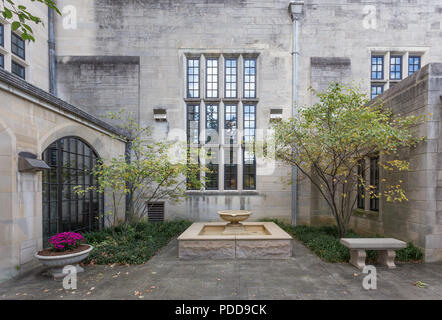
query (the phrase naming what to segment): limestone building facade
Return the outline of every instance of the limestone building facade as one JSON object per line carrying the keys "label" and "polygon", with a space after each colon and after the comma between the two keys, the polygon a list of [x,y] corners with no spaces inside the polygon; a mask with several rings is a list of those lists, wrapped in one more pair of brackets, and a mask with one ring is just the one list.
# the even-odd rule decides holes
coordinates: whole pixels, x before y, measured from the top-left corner
{"label": "limestone building facade", "polygon": [[[170,139],[186,141],[205,148],[206,154],[199,161],[211,168],[210,184],[203,190],[189,190],[188,198],[180,203],[164,203],[164,219],[215,220],[220,209],[245,209],[254,211],[254,219],[272,217],[303,224],[329,223],[330,219],[327,208],[312,185],[301,177],[296,177],[296,189],[282,182],[292,179],[292,169],[277,163],[264,162],[259,155],[246,147],[248,141],[264,139],[274,119],[291,117],[297,105],[312,104],[314,100],[308,87],[323,91],[331,81],[355,82],[373,98],[380,95],[399,113],[433,111],[434,118],[423,131],[431,138],[425,146],[409,154],[412,169],[408,177],[409,202],[401,206],[379,203],[358,208],[352,225],[360,231],[390,235],[414,243],[424,249],[426,261],[442,260],[442,216],[440,206],[441,191],[437,178],[440,174],[440,63],[442,59],[442,5],[439,0],[308,0],[291,4],[286,0],[216,0],[146,1],[94,0],[58,0],[57,4],[63,13],[52,21],[40,6],[35,7],[46,26],[55,28],[53,40],[46,29],[36,27],[36,43],[22,45],[15,38],[9,24],[0,19],[0,53],[3,57],[0,73],[2,144],[2,172],[8,179],[2,179],[2,195],[12,208],[2,212],[0,246],[2,254],[0,276],[16,274],[16,269],[30,261],[30,253],[43,246],[43,199],[44,175],[17,172],[18,152],[29,151],[44,159],[46,147],[63,148],[59,138],[78,138],[101,158],[124,153],[124,142],[112,140],[113,124],[104,122],[101,117],[105,112],[125,109],[133,113],[141,123],[152,127],[154,139]],[[55,43],[55,56],[48,55],[49,44]],[[21,224],[26,224],[28,232],[19,231]],[[22,202],[31,206],[22,210]],[[55,66],[55,73],[50,72],[50,66]]]}

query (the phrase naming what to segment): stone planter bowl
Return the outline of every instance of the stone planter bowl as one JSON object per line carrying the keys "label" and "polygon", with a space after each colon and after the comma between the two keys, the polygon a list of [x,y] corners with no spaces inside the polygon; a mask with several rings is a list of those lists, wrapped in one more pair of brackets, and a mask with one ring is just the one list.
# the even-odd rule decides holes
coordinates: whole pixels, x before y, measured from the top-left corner
{"label": "stone planter bowl", "polygon": [[232,224],[239,224],[240,222],[245,220],[249,218],[252,213],[251,211],[241,210],[222,210],[224,211],[219,211],[218,213],[221,218],[222,219],[231,223]]}
{"label": "stone planter bowl", "polygon": [[70,254],[54,256],[42,256],[37,254],[36,252],[34,256],[44,265],[51,268],[50,273],[55,278],[67,275],[62,273],[63,267],[67,265],[72,265],[76,266],[77,272],[85,271],[77,264],[88,257],[89,253],[93,250],[93,246],[87,245],[89,248],[80,252]]}

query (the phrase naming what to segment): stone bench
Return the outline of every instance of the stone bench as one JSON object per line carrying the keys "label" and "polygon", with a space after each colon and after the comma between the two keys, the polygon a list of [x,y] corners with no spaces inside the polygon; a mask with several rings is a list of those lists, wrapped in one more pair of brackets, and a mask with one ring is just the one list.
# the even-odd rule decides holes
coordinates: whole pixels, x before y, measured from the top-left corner
{"label": "stone bench", "polygon": [[378,250],[378,262],[385,265],[390,269],[396,267],[394,261],[396,255],[395,250],[404,248],[408,245],[404,242],[393,238],[341,238],[340,241],[343,245],[350,249],[350,263],[360,269],[363,269],[365,265],[366,254],[366,250]]}

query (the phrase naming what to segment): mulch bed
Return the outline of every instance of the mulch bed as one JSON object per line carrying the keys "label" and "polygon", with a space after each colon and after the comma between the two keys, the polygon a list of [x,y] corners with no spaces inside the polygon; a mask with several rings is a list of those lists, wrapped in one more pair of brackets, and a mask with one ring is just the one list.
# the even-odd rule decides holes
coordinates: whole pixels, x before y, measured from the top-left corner
{"label": "mulch bed", "polygon": [[53,250],[48,248],[38,252],[38,255],[43,256],[58,256],[71,254],[76,253],[89,249],[89,246],[84,244],[81,244],[80,246],[72,250],[64,251],[51,251]]}

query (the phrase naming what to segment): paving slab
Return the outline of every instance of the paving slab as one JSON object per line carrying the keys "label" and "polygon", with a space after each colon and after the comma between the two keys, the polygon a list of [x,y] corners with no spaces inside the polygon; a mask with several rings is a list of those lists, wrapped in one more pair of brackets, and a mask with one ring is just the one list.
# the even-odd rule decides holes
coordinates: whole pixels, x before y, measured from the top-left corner
{"label": "paving slab", "polygon": [[[294,241],[293,249],[293,257],[285,260],[178,260],[177,240],[173,240],[148,262],[137,266],[85,266],[85,272],[78,275],[77,290],[64,290],[60,280],[53,280],[42,275],[43,267],[21,277],[0,283],[0,299],[55,299],[59,300],[88,299],[104,300],[113,299],[117,300],[162,299],[200,299],[204,300],[227,299],[291,299],[295,300],[308,299],[442,299],[442,263],[415,264],[411,263],[397,263],[397,268],[392,270],[377,264],[377,290],[365,290],[362,286],[362,280],[366,275],[348,263],[328,263],[321,260],[299,242]],[[414,285],[419,280],[429,285],[425,288],[419,288]]]}

